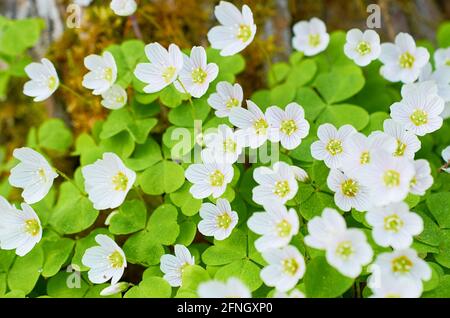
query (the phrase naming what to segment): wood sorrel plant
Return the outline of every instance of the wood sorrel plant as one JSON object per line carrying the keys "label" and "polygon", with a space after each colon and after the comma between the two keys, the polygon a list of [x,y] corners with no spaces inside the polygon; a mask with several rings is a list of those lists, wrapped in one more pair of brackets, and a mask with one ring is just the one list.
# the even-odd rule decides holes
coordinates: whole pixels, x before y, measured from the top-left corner
{"label": "wood sorrel plant", "polygon": [[[351,297],[450,297],[450,242],[449,121],[450,60],[448,23],[438,31],[439,49],[419,47],[408,33],[398,33],[394,43],[382,43],[374,30],[327,33],[325,23],[316,18],[296,23],[293,29],[294,52],[287,61],[272,64],[268,76],[269,87],[248,96],[234,78],[245,69],[245,60],[239,53],[252,43],[257,31],[250,8],[221,1],[214,11],[219,24],[206,34],[212,47],[195,46],[191,49],[132,40],[112,45],[103,52],[86,57],[83,85],[111,111],[105,121],[98,121],[90,132],[74,136],[63,121],[53,118],[30,130],[26,145],[13,151],[13,159],[2,165],[2,170],[10,172],[0,186],[0,296],[99,297]],[[23,68],[29,79],[22,91],[39,103],[49,97],[60,87],[78,94],[59,80],[57,64],[45,58]],[[129,17],[140,7],[132,0],[111,2],[114,13]],[[60,157],[75,157],[77,164],[72,174],[56,169]],[[14,200],[12,188],[22,189],[22,201]]]}

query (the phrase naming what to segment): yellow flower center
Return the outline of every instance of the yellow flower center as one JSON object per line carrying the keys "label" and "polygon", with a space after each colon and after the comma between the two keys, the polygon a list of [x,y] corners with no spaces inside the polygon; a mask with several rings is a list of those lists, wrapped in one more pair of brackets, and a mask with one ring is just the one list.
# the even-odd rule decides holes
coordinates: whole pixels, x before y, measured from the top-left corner
{"label": "yellow flower center", "polygon": [[407,146],[404,142],[403,144],[398,138],[397,141],[397,146],[396,150],[394,154],[395,156],[400,157],[404,155]]}
{"label": "yellow flower center", "polygon": [[387,231],[393,232],[397,233],[403,226],[403,220],[396,214],[391,214],[393,215],[386,216],[384,219],[384,229]]}
{"label": "yellow flower center", "polygon": [[120,172],[114,176],[112,180],[112,181],[114,185],[114,189],[117,191],[126,191],[128,183],[128,179],[126,175],[122,172]]}
{"label": "yellow flower center", "polygon": [[194,69],[191,74],[193,82],[197,84],[203,84],[205,81],[207,77],[207,73],[200,67]]}
{"label": "yellow flower center", "polygon": [[210,176],[210,181],[211,185],[215,187],[219,187],[223,185],[224,181],[224,175],[221,171],[217,170],[215,170]]}
{"label": "yellow flower center", "polygon": [[113,72],[112,68],[108,68],[110,67],[106,68],[105,67],[103,77],[106,81],[111,82],[112,82],[113,78]]}
{"label": "yellow flower center", "polygon": [[239,100],[238,100],[235,98],[230,98],[226,103],[226,107],[227,109],[231,109],[231,108],[239,106]]}
{"label": "yellow flower center", "polygon": [[416,109],[411,115],[410,118],[414,125],[416,126],[420,126],[428,123],[428,114],[424,111],[420,109]]}
{"label": "yellow flower center", "polygon": [[361,55],[365,55],[371,52],[371,47],[369,43],[364,41],[363,41],[358,44],[356,49],[359,54]]}
{"label": "yellow flower center", "polygon": [[251,28],[250,26],[245,24],[240,24],[239,27],[238,31],[237,36],[238,39],[245,43],[246,42],[251,38]]}
{"label": "yellow flower center", "polygon": [[120,252],[116,250],[108,256],[108,259],[112,268],[122,268],[124,264],[124,259]]}
{"label": "yellow flower center", "polygon": [[56,88],[57,82],[56,78],[54,76],[50,76],[52,77],[49,77],[47,85],[49,89],[49,90],[53,91]]}
{"label": "yellow flower center", "polygon": [[343,152],[342,141],[337,139],[331,139],[328,143],[326,147],[326,149],[332,156],[339,154]]}
{"label": "yellow flower center", "polygon": [[230,215],[225,212],[226,213],[220,214],[222,215],[217,216],[217,223],[218,227],[225,229],[228,229],[232,221]]}
{"label": "yellow flower center", "polygon": [[164,78],[165,83],[170,83],[172,80],[176,72],[176,68],[174,66],[170,66],[166,68],[165,69],[162,74],[163,80]]}
{"label": "yellow flower center", "polygon": [[35,219],[29,219],[25,221],[25,231],[32,236],[34,236],[38,235],[40,231],[40,227],[39,222]]}
{"label": "yellow flower center", "polygon": [[274,194],[282,198],[286,196],[290,191],[290,189],[288,181],[284,180],[285,181],[278,181],[275,183],[274,190],[273,189]]}
{"label": "yellow flower center", "polygon": [[408,52],[404,52],[406,53],[401,54],[399,59],[399,63],[401,68],[405,68],[409,69],[413,67],[415,61],[415,57]]}
{"label": "yellow flower center", "polygon": [[394,293],[387,293],[385,296],[385,298],[400,298],[400,294]]}
{"label": "yellow flower center", "polygon": [[291,119],[289,120],[282,121],[280,129],[283,133],[289,136],[293,134],[298,129],[296,124],[294,120]]}
{"label": "yellow flower center", "polygon": [[283,268],[284,272],[292,276],[294,276],[297,272],[299,268],[299,265],[296,259],[292,258],[290,259],[284,259],[282,263],[283,263]]}
{"label": "yellow flower center", "polygon": [[407,257],[403,255],[397,258],[393,259],[391,264],[392,266],[392,271],[395,273],[408,273],[411,269],[413,265],[412,261]]}
{"label": "yellow flower center", "polygon": [[116,103],[123,104],[125,100],[123,96],[117,96],[116,99]]}
{"label": "yellow flower center", "polygon": [[355,197],[359,190],[359,186],[357,182],[356,181],[352,179],[347,179],[349,180],[345,180],[341,185],[341,188],[344,195],[348,197]]}
{"label": "yellow flower center", "polygon": [[340,258],[344,259],[348,259],[354,252],[353,246],[352,245],[350,241],[345,241],[340,243],[339,243],[336,249],[336,253]]}
{"label": "yellow flower center", "polygon": [[256,130],[256,134],[259,135],[265,134],[267,130],[268,126],[268,124],[263,118],[259,118],[261,119],[256,120],[253,124],[254,129]]}
{"label": "yellow flower center", "polygon": [[320,34],[309,34],[308,39],[309,45],[312,47],[317,47],[321,42]]}
{"label": "yellow flower center", "polygon": [[283,220],[276,225],[276,230],[278,234],[279,237],[286,237],[290,235],[292,227],[290,223],[288,221],[284,220]]}
{"label": "yellow flower center", "polygon": [[223,143],[223,148],[224,152],[235,153],[236,151],[237,146],[236,142],[232,139],[231,138],[227,138]]}
{"label": "yellow flower center", "polygon": [[45,172],[44,168],[39,168],[37,172],[39,177],[44,183],[47,182],[47,176]]}
{"label": "yellow flower center", "polygon": [[386,186],[390,188],[394,187],[398,187],[400,184],[400,173],[394,170],[388,170],[384,173],[383,178],[383,180]]}
{"label": "yellow flower center", "polygon": [[370,162],[370,153],[367,151],[366,151],[362,153],[360,157],[360,162],[362,165],[367,164]]}

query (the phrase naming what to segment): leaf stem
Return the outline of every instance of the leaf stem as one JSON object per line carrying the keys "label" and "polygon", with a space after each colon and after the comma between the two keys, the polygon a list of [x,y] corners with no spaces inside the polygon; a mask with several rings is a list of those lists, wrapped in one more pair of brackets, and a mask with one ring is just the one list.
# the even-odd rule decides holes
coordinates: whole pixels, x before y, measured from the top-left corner
{"label": "leaf stem", "polygon": [[57,173],[67,181],[71,183],[83,196],[86,196],[86,194],[78,185],[73,179],[69,177],[63,172],[58,169],[54,168],[54,169],[56,172]]}
{"label": "leaf stem", "polygon": [[193,103],[191,94],[189,93],[180,79],[178,77],[177,81],[180,85],[184,91],[188,96],[188,99],[191,106],[191,110],[194,121],[196,119],[196,115],[195,108]]}
{"label": "leaf stem", "polygon": [[68,86],[61,82],[60,81],[60,86],[64,89],[66,90],[81,100],[87,104],[89,104],[89,101],[84,97]]}

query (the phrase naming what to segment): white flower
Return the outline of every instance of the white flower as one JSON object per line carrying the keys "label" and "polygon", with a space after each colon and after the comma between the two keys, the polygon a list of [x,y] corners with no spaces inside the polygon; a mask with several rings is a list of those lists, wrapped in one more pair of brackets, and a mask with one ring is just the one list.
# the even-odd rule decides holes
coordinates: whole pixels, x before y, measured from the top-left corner
{"label": "white flower", "polygon": [[262,145],[267,141],[270,132],[268,123],[264,114],[258,106],[250,100],[246,100],[248,109],[240,107],[232,107],[229,117],[230,122],[235,126],[241,129],[241,131],[236,132],[240,135],[245,139],[245,145],[253,149],[259,148]]}
{"label": "white flower", "polygon": [[364,174],[363,179],[365,184],[370,188],[371,200],[372,204],[379,206],[388,204],[392,202],[402,201],[407,195],[410,189],[410,184],[414,176],[415,172],[414,166],[410,160],[400,157],[392,157],[389,153],[375,153],[372,159],[371,167]]}
{"label": "white flower", "polygon": [[305,262],[303,257],[300,253],[297,248],[291,245],[289,245],[278,249],[273,249],[263,252],[262,256],[268,265],[261,270],[260,274],[261,278],[266,285],[270,287],[275,287],[278,291],[285,292],[293,288],[303,276],[305,272]]}
{"label": "white flower", "polygon": [[253,171],[253,176],[258,185],[252,189],[252,197],[253,201],[264,206],[265,203],[273,201],[281,204],[285,204],[289,200],[293,198],[296,194],[298,189],[298,185],[292,169],[287,163],[279,161],[273,164],[273,169],[266,167],[258,167]]}
{"label": "white flower", "polygon": [[113,10],[116,15],[123,16],[129,16],[133,14],[136,11],[137,7],[135,0],[112,0],[110,4],[110,8]]}
{"label": "white flower", "polygon": [[151,63],[139,63],[136,67],[134,74],[139,80],[147,84],[143,89],[145,93],[154,93],[161,90],[175,81],[178,77],[178,75],[183,66],[183,56],[178,46],[172,43],[167,50],[158,43],[154,42],[145,46],[145,54]]}
{"label": "white flower", "polygon": [[417,80],[421,70],[428,62],[430,56],[426,48],[420,47],[416,47],[416,44],[412,36],[406,33],[399,33],[395,39],[395,43],[385,43],[381,44],[381,53],[379,58],[383,65],[380,70],[381,75],[391,82],[396,82],[400,81],[404,83],[411,83]]}
{"label": "white flower", "polygon": [[209,152],[202,152],[202,156],[203,164],[192,164],[185,170],[185,178],[193,184],[190,191],[194,198],[202,199],[212,195],[214,199],[220,197],[225,191],[228,183],[230,183],[234,175],[234,171],[232,165],[228,163],[218,162],[213,158],[211,158]]}
{"label": "white flower", "polygon": [[433,183],[433,178],[431,175],[431,170],[430,165],[428,161],[424,159],[414,160],[413,164],[415,169],[415,175],[411,181],[410,188],[410,193],[417,195],[423,196],[425,194],[426,190],[430,188]]}
{"label": "white flower", "polygon": [[53,184],[54,179],[58,177],[58,175],[53,169],[45,158],[39,153],[30,148],[25,147],[23,148],[14,149],[13,156],[21,162],[13,168],[9,177],[9,182],[12,186],[24,189],[22,196],[27,204],[33,204],[43,199],[49,192]]}
{"label": "white flower", "polygon": [[379,287],[371,287],[373,294],[369,298],[419,298],[422,292],[422,288],[417,284],[415,282],[408,279],[401,279],[395,280],[388,278],[381,280]]}
{"label": "white flower", "polygon": [[311,153],[313,157],[318,160],[324,160],[325,164],[330,168],[339,168],[344,166],[344,162],[349,153],[348,144],[348,137],[356,132],[355,128],[350,125],[343,125],[337,130],[332,124],[327,123],[319,126],[317,133],[319,140],[315,142],[311,145]]}
{"label": "white flower", "polygon": [[88,56],[84,59],[84,64],[86,68],[91,71],[84,76],[82,84],[85,87],[93,90],[93,95],[100,95],[105,92],[115,83],[117,76],[117,68],[116,63],[113,56],[109,51],[105,51],[102,56],[92,54]]}
{"label": "white flower", "polygon": [[160,263],[160,268],[164,275],[164,279],[173,287],[177,287],[181,286],[182,282],[182,274],[185,267],[190,265],[194,265],[195,263],[194,257],[192,256],[190,252],[184,245],[176,244],[174,247],[174,251],[175,255],[167,254],[161,256]]}
{"label": "white flower", "polygon": [[115,285],[121,278],[127,265],[126,257],[122,249],[107,235],[100,234],[95,236],[95,240],[99,245],[87,249],[82,258],[82,264],[90,268],[88,272],[89,279],[92,283],[99,284],[103,283],[111,279],[111,285]]}
{"label": "white flower", "polygon": [[289,150],[293,149],[299,146],[302,139],[308,135],[310,127],[309,123],[305,120],[303,107],[296,103],[289,103],[284,110],[276,106],[272,106],[267,109],[265,114],[268,122],[272,129],[272,132],[269,138],[273,142],[280,142],[283,147]]}
{"label": "white flower", "polygon": [[201,283],[200,283],[197,291],[199,298],[251,298],[251,293],[247,286],[246,286],[238,279],[234,277],[230,277],[226,282],[222,282],[217,280],[213,280]]}
{"label": "white flower", "polygon": [[348,145],[347,143],[348,151],[342,168],[348,175],[358,175],[364,170],[370,168],[370,164],[373,154],[382,151],[393,153],[396,151],[397,145],[395,138],[385,133],[378,131],[371,134],[367,137],[361,133],[357,132],[351,135],[348,139]]}
{"label": "white flower", "polygon": [[191,51],[190,57],[184,54],[183,55],[183,66],[179,74],[179,80],[174,83],[177,90],[183,93],[188,93],[192,96],[198,98],[202,97],[208,89],[210,83],[215,80],[218,74],[218,66],[214,63],[207,63],[207,58],[205,49],[200,46],[194,46]]}
{"label": "white flower", "polygon": [[409,159],[413,159],[416,152],[421,148],[421,144],[417,136],[410,132],[405,129],[403,125],[391,119],[386,119],[383,124],[384,132],[385,133],[394,138],[397,142],[397,147],[393,155],[397,157],[404,157]]}
{"label": "white flower", "polygon": [[440,48],[435,51],[434,56],[435,65],[437,69],[444,67],[450,67],[450,47],[446,48]]}
{"label": "white flower", "polygon": [[352,29],[347,32],[346,38],[346,42],[344,46],[344,52],[346,56],[354,61],[356,65],[362,66],[366,66],[378,58],[381,52],[380,39],[378,34],[373,30],[367,30],[363,32],[358,29]]}
{"label": "white flower", "polygon": [[421,82],[423,83],[407,84],[402,88],[402,100],[391,105],[391,117],[396,121],[403,125],[406,129],[419,136],[436,131],[443,125],[443,119],[440,115],[444,109],[444,100],[437,95],[437,86],[432,82]]}
{"label": "white flower", "polygon": [[198,225],[199,232],[207,236],[213,236],[217,240],[223,240],[230,236],[232,231],[238,222],[238,214],[234,211],[232,211],[231,206],[228,200],[224,199],[218,199],[216,205],[209,203],[202,203],[199,213],[202,219]]}
{"label": "white flower", "polygon": [[129,283],[123,282],[119,282],[121,283],[114,284],[107,287],[103,289],[100,293],[101,296],[109,296],[117,294],[126,290],[130,285]]}
{"label": "white flower", "polygon": [[212,48],[221,50],[219,55],[226,56],[233,55],[245,49],[253,40],[256,33],[256,26],[254,23],[252,12],[248,6],[244,5],[241,13],[232,3],[221,1],[219,5],[215,7],[214,15],[222,26],[215,26],[208,32],[207,36]]}
{"label": "white flower", "polygon": [[35,102],[43,101],[49,97],[55,92],[59,85],[59,80],[58,75],[52,62],[45,58],[43,58],[39,64],[35,62],[28,64],[24,69],[30,80],[24,84],[23,93],[28,96],[33,97]]}
{"label": "white flower", "polygon": [[295,288],[292,291],[288,292],[283,292],[276,290],[273,296],[273,298],[305,298],[305,296],[302,292]]}
{"label": "white flower", "polygon": [[330,37],[326,30],[326,26],[323,21],[317,18],[313,18],[308,21],[301,21],[296,23],[293,27],[294,36],[292,40],[292,46],[297,50],[303,52],[307,56],[312,56],[317,54],[325,50],[329,43]]}
{"label": "white flower", "polygon": [[261,252],[276,248],[287,246],[291,240],[293,236],[297,234],[299,230],[299,219],[296,211],[292,208],[288,210],[284,205],[273,202],[269,202],[264,206],[265,212],[254,212],[247,222],[247,224],[250,230],[262,236],[255,241],[255,246],[257,250]]}
{"label": "white flower", "polygon": [[443,159],[445,162],[446,168],[443,168],[443,171],[450,173],[450,166],[449,168],[450,162],[450,146],[448,146],[442,151],[441,155]]}
{"label": "white flower", "polygon": [[235,107],[241,107],[242,102],[243,98],[243,90],[241,86],[237,83],[233,85],[227,82],[223,81],[216,84],[216,92],[210,95],[207,101],[210,106],[215,110],[215,115],[221,118],[229,116],[232,108]]}
{"label": "white flower", "polygon": [[404,279],[409,280],[416,284],[421,293],[422,290],[422,280],[428,281],[431,277],[431,269],[425,261],[418,257],[417,253],[414,249],[409,248],[405,249],[401,249],[379,254],[373,264],[368,268],[373,274],[369,277],[368,282],[369,287],[375,286],[375,273],[378,275],[381,281],[386,280],[392,280],[395,282],[400,282]]}
{"label": "white flower", "polygon": [[244,146],[243,142],[242,137],[235,133],[233,131],[230,127],[224,124],[218,125],[217,133],[211,133],[204,136],[204,141],[207,148],[202,151],[209,151],[211,156],[215,158],[218,162],[223,163],[227,163],[231,164],[236,162],[241,154]]}
{"label": "white flower", "polygon": [[303,169],[299,167],[295,166],[290,166],[291,170],[296,180],[300,182],[306,182],[309,178],[309,177],[306,171]]}
{"label": "white flower", "polygon": [[114,84],[113,86],[103,93],[102,94],[102,99],[101,104],[106,108],[115,110],[120,108],[124,106],[127,102],[127,92],[120,85]]}
{"label": "white flower", "polygon": [[39,218],[33,209],[27,204],[23,203],[21,206],[22,210],[20,210],[11,205],[0,195],[0,248],[6,250],[16,249],[16,254],[20,256],[24,256],[33,249],[33,247],[42,239],[42,227]]}
{"label": "white flower", "polygon": [[419,78],[419,82],[431,81],[435,83],[437,87],[437,94],[444,100],[445,104],[444,111],[439,115],[445,119],[450,117],[450,67],[442,67],[437,69],[433,72],[431,64],[427,63],[420,73]]}
{"label": "white flower", "polygon": [[360,182],[358,178],[354,177],[350,177],[338,169],[331,169],[327,179],[327,185],[335,193],[334,200],[337,206],[344,211],[349,211],[353,208],[359,211],[366,211],[370,206],[370,200],[369,187]]}
{"label": "white flower", "polygon": [[420,234],[423,229],[423,222],[420,216],[410,211],[408,205],[401,201],[400,202],[392,203],[386,206],[380,207],[372,207],[365,215],[367,221],[373,228],[372,235],[376,243],[381,246],[386,247],[391,246],[395,249],[400,249],[409,247],[413,241],[413,236]]}
{"label": "white flower", "polygon": [[120,158],[116,154],[108,152],[103,154],[103,158],[98,160],[94,163],[86,166],[82,168],[82,174],[85,180],[85,188],[89,196],[90,201],[94,204],[94,208],[98,210],[113,209],[119,207],[123,202],[136,179],[136,173],[125,166]]}
{"label": "white flower", "polygon": [[321,217],[317,216],[308,222],[308,230],[309,234],[305,238],[305,244],[314,248],[325,250],[327,262],[338,270],[341,274],[355,279],[361,272],[363,266],[368,264],[372,260],[373,252],[369,244],[363,231],[358,229],[347,229],[344,218],[335,210],[327,208],[323,212]]}

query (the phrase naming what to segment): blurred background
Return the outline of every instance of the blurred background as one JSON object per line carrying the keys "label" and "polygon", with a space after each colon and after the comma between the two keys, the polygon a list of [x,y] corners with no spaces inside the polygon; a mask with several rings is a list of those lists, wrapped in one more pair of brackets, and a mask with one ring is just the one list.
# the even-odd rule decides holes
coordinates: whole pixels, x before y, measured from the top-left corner
{"label": "blurred background", "polygon": [[[90,99],[87,105],[73,94],[61,89],[44,103],[36,104],[21,93],[26,77],[10,77],[6,86],[0,78],[0,86],[4,85],[5,92],[0,103],[0,142],[5,156],[14,148],[23,144],[30,126],[38,125],[45,117],[62,117],[77,134],[90,129],[96,120],[104,118],[106,113],[98,98],[91,98],[91,92],[81,87],[82,78],[86,71],[83,65],[83,58],[92,53],[98,54],[110,44],[133,38],[142,38],[146,43],[157,41],[166,46],[173,42],[185,49],[194,45],[208,46],[206,35],[210,27],[216,24],[213,12],[215,6],[220,1],[204,0],[137,0],[139,8],[133,17],[118,17],[109,8],[110,0],[93,0],[90,6],[83,8],[79,27],[69,29],[66,24],[74,21],[68,6],[74,1],[64,0],[0,0],[0,12],[2,16],[13,19],[21,19],[29,17],[39,17],[46,21],[38,43],[26,53],[34,60],[47,56],[55,64],[61,80],[79,94]],[[450,0],[281,0],[233,0],[238,7],[245,3],[251,7],[258,29],[256,39],[243,53],[246,60],[246,71],[238,76],[237,81],[244,87],[245,95],[249,96],[256,90],[265,87],[269,60],[273,62],[287,59],[291,51],[292,26],[298,21],[316,16],[325,21],[329,31],[341,29],[348,30],[355,27],[365,29],[368,16],[367,8],[369,4],[378,4],[381,14],[381,28],[377,30],[383,41],[392,41],[398,32],[408,32],[418,39],[426,39],[435,42],[435,33],[440,23],[450,18]],[[2,67],[0,55],[0,73]],[[261,51],[261,44],[266,49]]]}

